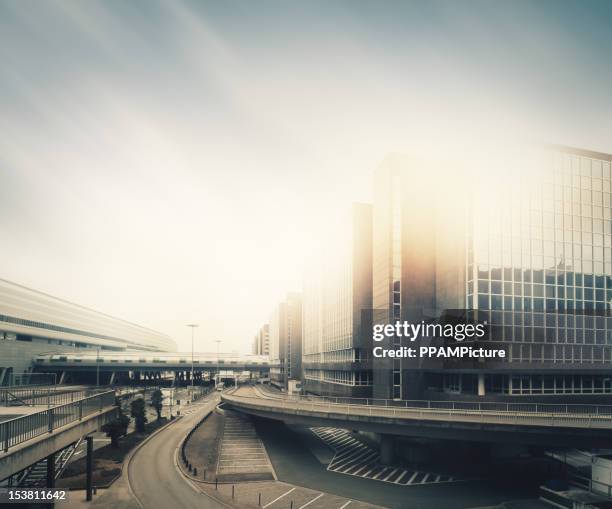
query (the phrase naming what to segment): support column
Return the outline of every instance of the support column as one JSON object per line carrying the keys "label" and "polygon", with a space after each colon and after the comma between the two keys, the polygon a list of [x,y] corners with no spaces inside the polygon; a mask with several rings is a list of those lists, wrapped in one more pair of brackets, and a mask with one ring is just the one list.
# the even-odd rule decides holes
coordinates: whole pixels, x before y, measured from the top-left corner
{"label": "support column", "polygon": [[47,479],[46,487],[50,489],[54,488],[55,480],[55,452],[46,457]]}
{"label": "support column", "polygon": [[[55,486],[55,452],[46,457],[46,489],[53,489]],[[48,509],[54,509],[54,502],[50,502],[44,505]]]}
{"label": "support column", "polygon": [[389,465],[393,463],[395,458],[395,452],[394,443],[395,441],[393,435],[381,434],[380,437],[380,459],[381,463],[385,465]]}
{"label": "support column", "polygon": [[86,501],[92,501],[92,481],[93,459],[93,436],[86,436],[86,448],[87,452],[86,461]]}
{"label": "support column", "polygon": [[478,396],[484,396],[486,395],[485,384],[485,375],[483,374],[478,374]]}

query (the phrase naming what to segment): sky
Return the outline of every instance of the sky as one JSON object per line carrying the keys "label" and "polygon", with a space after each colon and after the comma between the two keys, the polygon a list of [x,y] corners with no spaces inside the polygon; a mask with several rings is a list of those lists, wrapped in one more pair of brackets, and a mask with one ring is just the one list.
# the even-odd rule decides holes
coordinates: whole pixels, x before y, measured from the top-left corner
{"label": "sky", "polygon": [[76,1],[0,0],[0,278],[7,279],[170,334],[184,351],[190,350],[190,332],[184,324],[197,322],[196,350],[214,351],[219,338],[221,351],[249,351],[253,335],[288,291],[300,291],[305,263],[326,236],[321,233],[355,201],[370,201],[372,172],[388,152],[431,154],[450,160],[467,150],[477,150],[484,140],[528,139],[612,153],[612,3],[605,1],[340,1]]}

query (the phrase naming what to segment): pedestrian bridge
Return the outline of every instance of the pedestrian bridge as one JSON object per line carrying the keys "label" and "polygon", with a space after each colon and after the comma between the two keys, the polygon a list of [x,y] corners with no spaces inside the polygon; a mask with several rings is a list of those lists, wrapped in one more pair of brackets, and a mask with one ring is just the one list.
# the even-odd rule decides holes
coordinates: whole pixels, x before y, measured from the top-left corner
{"label": "pedestrian bridge", "polygon": [[[110,369],[182,370],[191,370],[192,358],[190,353],[124,352],[89,351],[85,353],[70,353],[39,355],[35,357],[33,361],[36,367],[41,367],[63,369],[79,369],[95,367]],[[193,357],[194,369],[203,370],[216,369],[267,370],[273,365],[267,356],[249,355],[195,353]]]}
{"label": "pedestrian bridge", "polygon": [[399,401],[374,399],[328,398],[312,396],[288,396],[255,387],[241,387],[224,393],[221,398],[225,404],[244,413],[310,427],[325,426],[351,429],[392,435],[487,442],[519,443],[529,445],[554,446],[572,446],[576,444],[602,447],[612,445],[612,406],[592,405],[562,405],[552,404],[451,401]]}

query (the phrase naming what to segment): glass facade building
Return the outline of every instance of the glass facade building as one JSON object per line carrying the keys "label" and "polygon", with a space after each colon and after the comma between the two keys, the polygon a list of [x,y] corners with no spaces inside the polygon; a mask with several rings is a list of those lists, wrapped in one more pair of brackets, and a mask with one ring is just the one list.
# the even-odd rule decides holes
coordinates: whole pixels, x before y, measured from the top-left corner
{"label": "glass facade building", "polygon": [[[518,396],[538,400],[554,399],[559,395],[590,399],[612,393],[612,260],[611,155],[560,147],[550,147],[500,155],[486,164],[475,164],[469,170],[436,169],[419,161],[397,156],[387,159],[376,174],[374,208],[374,254],[373,277],[375,320],[390,323],[399,320],[435,319],[446,309],[470,309],[480,321],[486,321],[491,325],[489,341],[504,346],[508,358],[463,367],[449,362],[440,369],[425,369],[403,359],[374,361],[374,396],[398,398],[487,398],[502,399]],[[390,338],[389,342],[401,346],[401,338]]]}

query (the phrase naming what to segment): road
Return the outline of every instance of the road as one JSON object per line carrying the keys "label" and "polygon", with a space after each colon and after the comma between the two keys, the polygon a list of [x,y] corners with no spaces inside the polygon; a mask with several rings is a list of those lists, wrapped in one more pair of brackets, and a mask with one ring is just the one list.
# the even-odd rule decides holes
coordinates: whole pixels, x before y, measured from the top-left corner
{"label": "road", "polygon": [[[143,508],[150,509],[164,509],[169,508],[176,509],[200,507],[215,509],[225,507],[205,495],[190,482],[181,475],[175,464],[175,455],[181,441],[206,412],[213,409],[219,399],[217,394],[212,394],[193,406],[198,410],[187,415],[154,436],[138,450],[132,458],[128,466],[128,478],[131,489]],[[192,410],[185,406],[182,410],[187,411]]]}

